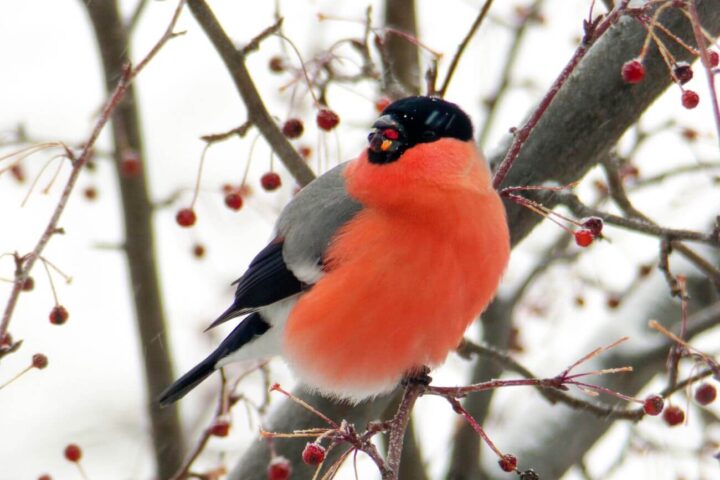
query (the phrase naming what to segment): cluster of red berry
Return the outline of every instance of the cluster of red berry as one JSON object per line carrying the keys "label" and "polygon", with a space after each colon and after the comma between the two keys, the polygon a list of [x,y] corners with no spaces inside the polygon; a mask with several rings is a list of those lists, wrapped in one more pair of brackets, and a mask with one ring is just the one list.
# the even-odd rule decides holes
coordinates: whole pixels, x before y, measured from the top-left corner
{"label": "cluster of red berry", "polygon": [[[673,67],[671,74],[675,82],[680,86],[682,93],[681,98],[681,102],[684,107],[688,109],[693,109],[699,104],[700,98],[697,92],[682,87],[693,78],[693,71],[690,65],[685,62],[677,62]],[[624,81],[629,84],[638,84],[645,78],[646,70],[641,58],[636,58],[626,62],[622,67],[621,74]],[[720,63],[720,54],[715,51],[707,51],[707,57],[711,68],[717,67]]]}

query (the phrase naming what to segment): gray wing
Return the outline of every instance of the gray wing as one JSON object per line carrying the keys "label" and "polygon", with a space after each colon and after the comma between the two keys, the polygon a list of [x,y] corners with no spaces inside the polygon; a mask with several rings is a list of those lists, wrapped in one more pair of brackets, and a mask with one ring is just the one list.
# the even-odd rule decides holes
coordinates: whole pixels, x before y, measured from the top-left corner
{"label": "gray wing", "polygon": [[283,238],[283,257],[287,266],[299,280],[307,284],[314,284],[322,274],[322,263],[324,254],[331,240],[340,227],[352,219],[363,206],[347,195],[343,174],[347,161],[332,169],[302,189],[286,207],[279,217],[276,228],[278,237]]}

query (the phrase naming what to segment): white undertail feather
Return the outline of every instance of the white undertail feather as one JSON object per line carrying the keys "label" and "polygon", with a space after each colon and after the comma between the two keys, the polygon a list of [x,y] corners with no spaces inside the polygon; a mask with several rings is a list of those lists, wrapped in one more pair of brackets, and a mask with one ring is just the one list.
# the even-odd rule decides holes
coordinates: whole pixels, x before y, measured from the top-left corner
{"label": "white undertail feather", "polygon": [[263,319],[272,326],[263,334],[243,346],[231,354],[223,358],[216,363],[215,368],[219,368],[230,363],[251,360],[256,360],[268,358],[282,354],[283,335],[286,321],[291,310],[297,301],[299,294],[284,299],[269,305],[259,308],[258,311]]}

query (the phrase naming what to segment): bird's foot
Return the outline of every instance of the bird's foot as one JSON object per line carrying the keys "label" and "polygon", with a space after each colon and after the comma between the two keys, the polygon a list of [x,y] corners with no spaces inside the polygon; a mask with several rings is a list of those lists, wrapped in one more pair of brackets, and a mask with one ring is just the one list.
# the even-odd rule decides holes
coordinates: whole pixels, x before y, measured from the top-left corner
{"label": "bird's foot", "polygon": [[403,386],[407,386],[411,384],[428,386],[432,382],[432,378],[429,374],[431,370],[426,366],[421,366],[407,372],[403,379],[401,383]]}

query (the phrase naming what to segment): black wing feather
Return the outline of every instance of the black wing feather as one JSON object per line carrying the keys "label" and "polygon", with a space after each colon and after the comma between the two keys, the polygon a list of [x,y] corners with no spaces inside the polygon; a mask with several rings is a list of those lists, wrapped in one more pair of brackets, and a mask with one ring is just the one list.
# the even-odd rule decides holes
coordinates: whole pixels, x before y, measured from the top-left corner
{"label": "black wing feather", "polygon": [[237,286],[234,303],[207,328],[212,328],[228,320],[255,310],[259,307],[265,306],[293,295],[302,291],[304,285],[288,268],[282,255],[283,243],[283,238],[277,238],[257,254],[250,264],[246,273],[232,284]]}
{"label": "black wing feather", "polygon": [[161,406],[166,406],[180,399],[212,373],[216,368],[218,361],[236,351],[244,345],[267,331],[271,327],[257,312],[245,318],[225,339],[211,354],[161,393],[158,400]]}

